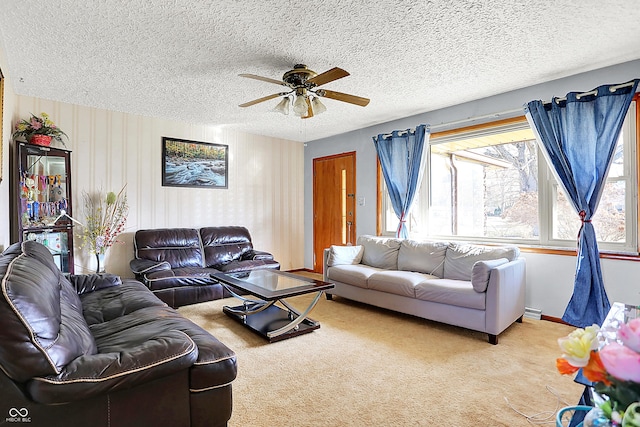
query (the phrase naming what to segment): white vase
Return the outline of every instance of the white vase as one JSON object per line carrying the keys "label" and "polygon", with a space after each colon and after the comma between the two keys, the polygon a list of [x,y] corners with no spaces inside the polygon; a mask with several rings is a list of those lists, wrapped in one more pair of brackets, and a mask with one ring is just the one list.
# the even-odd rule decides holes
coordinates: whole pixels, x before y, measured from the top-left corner
{"label": "white vase", "polygon": [[107,254],[101,253],[96,253],[96,258],[97,262],[96,273],[105,273],[105,255]]}

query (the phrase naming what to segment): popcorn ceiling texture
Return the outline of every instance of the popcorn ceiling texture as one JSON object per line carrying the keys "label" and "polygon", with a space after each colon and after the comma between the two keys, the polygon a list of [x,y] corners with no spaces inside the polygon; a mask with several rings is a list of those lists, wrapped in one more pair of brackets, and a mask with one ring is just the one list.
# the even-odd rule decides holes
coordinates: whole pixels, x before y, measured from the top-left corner
{"label": "popcorn ceiling texture", "polygon": [[[0,35],[8,65],[4,73],[18,94],[130,113],[231,128],[246,132],[299,141],[310,141],[607,66],[640,58],[640,7],[637,0],[560,0],[536,2],[517,0],[458,0],[408,1],[324,0],[320,1],[272,0],[268,1],[242,0],[107,0],[83,2],[72,0],[41,1],[31,0],[3,0],[0,15]],[[278,99],[241,109],[238,104],[282,91],[282,86],[238,77],[243,72],[278,79],[296,63],[304,63],[318,74],[337,65],[352,74],[322,87],[372,99],[365,108],[329,99],[323,100],[328,111],[307,121],[271,112]]]}

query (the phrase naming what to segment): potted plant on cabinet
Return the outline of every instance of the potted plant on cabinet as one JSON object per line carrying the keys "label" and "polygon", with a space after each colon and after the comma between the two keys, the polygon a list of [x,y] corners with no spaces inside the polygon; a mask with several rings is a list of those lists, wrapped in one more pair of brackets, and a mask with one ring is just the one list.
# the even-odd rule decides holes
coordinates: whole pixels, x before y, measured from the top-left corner
{"label": "potted plant on cabinet", "polygon": [[47,113],[43,112],[38,116],[32,114],[29,120],[23,119],[16,124],[14,133],[13,134],[14,139],[22,137],[30,143],[45,146],[49,146],[52,140],[59,141],[62,145],[66,147],[66,145],[62,137],[69,138],[61,129],[56,126]]}

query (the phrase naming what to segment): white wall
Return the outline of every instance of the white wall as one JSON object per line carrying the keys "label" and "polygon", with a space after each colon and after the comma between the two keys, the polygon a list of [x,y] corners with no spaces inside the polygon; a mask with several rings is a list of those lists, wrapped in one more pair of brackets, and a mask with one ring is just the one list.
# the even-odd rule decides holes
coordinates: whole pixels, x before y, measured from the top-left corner
{"label": "white wall", "polygon": [[[376,234],[376,156],[372,138],[376,135],[402,129],[413,128],[420,124],[437,125],[521,108],[525,103],[536,99],[549,100],[554,96],[562,96],[571,91],[587,91],[604,84],[625,82],[640,77],[640,61],[634,61],[556,80],[506,93],[378,125],[329,138],[308,142],[305,146],[305,189],[305,249],[304,266],[312,268],[313,247],[312,164],[314,158],[345,152],[356,151],[357,162],[356,169],[356,198],[365,197],[365,206],[356,206],[357,234]],[[544,255],[524,253],[527,263],[527,306],[540,309],[545,315],[561,317],[572,293],[576,261],[575,256]],[[633,304],[640,304],[640,271],[640,262],[609,260],[602,260],[603,276],[610,301],[622,301]],[[479,121],[471,121],[454,127],[465,126],[480,123]],[[440,127],[434,131],[444,130],[448,127]],[[416,94],[416,96],[429,96],[429,94]],[[523,115],[520,111],[510,115]]]}
{"label": "white wall", "polygon": [[9,211],[8,207],[10,182],[9,175],[9,161],[10,155],[9,144],[11,132],[11,119],[14,106],[15,95],[12,88],[10,76],[7,75],[7,68],[6,59],[2,48],[0,48],[0,70],[2,70],[4,77],[3,118],[1,140],[2,159],[0,166],[2,179],[0,183],[0,251],[7,247],[10,242],[10,230]]}
{"label": "white wall", "polygon": [[[217,225],[241,225],[250,229],[255,249],[272,252],[285,270],[303,268],[303,143],[235,132],[216,127],[189,124],[62,103],[37,98],[17,96],[13,113],[13,123],[34,113],[47,112],[51,118],[70,137],[66,148],[72,150],[72,168],[73,216],[82,222],[84,218],[81,195],[83,191],[118,191],[125,183],[130,209],[125,231],[119,238],[123,243],[114,245],[107,253],[106,271],[128,277],[132,277],[128,264],[133,256],[132,236],[135,230],[147,228],[180,227],[197,227]],[[228,189],[208,189],[165,187],[161,186],[161,140],[163,136],[229,145],[229,170]],[[76,273],[91,272],[95,263],[94,257],[80,247],[80,227],[76,227]],[[3,201],[0,215],[6,218],[8,214]],[[4,201],[10,199],[5,193]]]}

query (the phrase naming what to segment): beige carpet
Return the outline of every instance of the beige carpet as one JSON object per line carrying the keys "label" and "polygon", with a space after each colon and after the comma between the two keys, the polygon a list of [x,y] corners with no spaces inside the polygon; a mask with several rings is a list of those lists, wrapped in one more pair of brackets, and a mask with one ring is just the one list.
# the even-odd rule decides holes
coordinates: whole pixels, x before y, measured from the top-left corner
{"label": "beige carpet", "polygon": [[[500,343],[496,346],[488,344],[487,335],[387,311],[339,298],[329,301],[322,298],[310,316],[321,322],[321,328],[309,334],[271,344],[222,313],[222,305],[237,304],[237,300],[220,300],[179,308],[180,312],[209,331],[238,354],[238,376],[233,385],[234,405],[230,427],[323,426],[531,426],[524,415],[542,414],[537,418],[547,418],[553,426],[553,413],[557,408],[578,402],[582,387],[555,372],[555,359],[560,355],[556,339],[569,333],[574,328],[550,322],[525,319],[522,324],[515,324],[499,336]],[[303,296],[290,300],[299,308],[304,308],[311,297]]]}

